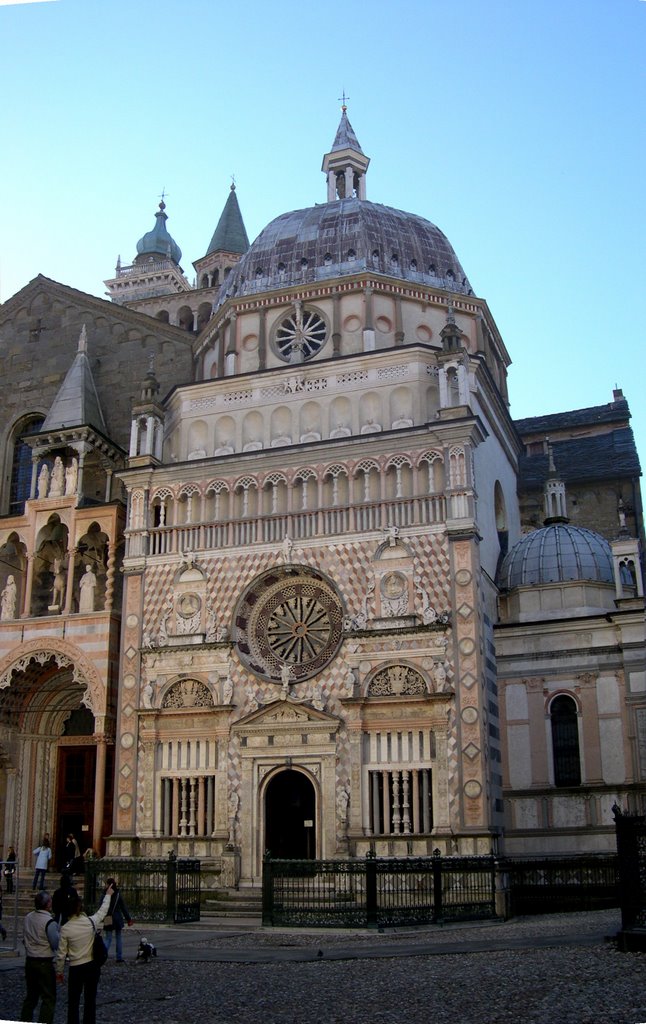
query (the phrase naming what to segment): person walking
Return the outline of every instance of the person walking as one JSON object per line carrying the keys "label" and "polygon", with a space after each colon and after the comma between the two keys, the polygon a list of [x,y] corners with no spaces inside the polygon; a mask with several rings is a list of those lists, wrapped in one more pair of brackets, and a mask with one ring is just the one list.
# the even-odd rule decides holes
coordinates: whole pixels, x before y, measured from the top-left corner
{"label": "person walking", "polygon": [[43,838],[42,844],[32,851],[36,859],[35,872],[32,887],[32,891],[38,888],[42,891],[45,886],[45,876],[51,859],[52,853],[48,838]]}
{"label": "person walking", "polygon": [[60,928],[67,923],[70,915],[70,910],[74,901],[78,898],[78,893],[72,884],[72,879],[70,873],[66,870],[62,871],[59,888],[53,893],[52,900],[52,912]]}
{"label": "person walking", "polygon": [[106,888],[111,887],[113,891],[107,916],[104,921],[104,942],[107,952],[109,952],[113,934],[116,938],[116,963],[124,963],[123,955],[122,932],[126,922],[131,928],[133,921],[115,879],[109,878],[106,883]]}
{"label": "person walking", "polygon": [[66,956],[69,960],[67,1024],[79,1024],[80,997],[84,996],[83,1024],[96,1024],[96,998],[100,972],[100,967],[93,958],[93,949],[95,930],[100,926],[108,912],[113,892],[112,886],[108,886],[98,911],[89,917],[84,913],[80,896],[71,902],[69,920],[61,929],[55,964],[57,981],[64,984],[64,967]]}
{"label": "person walking", "polygon": [[66,838],[66,843],[64,853],[64,867],[72,876],[78,869],[78,861],[81,857],[79,845],[73,834],[69,834]]}
{"label": "person walking", "polygon": [[45,891],[39,891],[34,898],[35,909],[25,916],[23,924],[23,939],[26,952],[25,969],[26,995],[22,1006],[21,1017],[22,1021],[31,1021],[37,1004],[41,1002],[38,1020],[46,1024],[53,1024],[56,999],[56,985],[53,958],[59,944],[59,929],[51,914],[51,896]]}
{"label": "person walking", "polygon": [[13,894],[14,890],[14,877],[16,870],[16,865],[17,855],[14,846],[10,844],[6,857],[3,871],[6,883],[6,888],[7,894]]}

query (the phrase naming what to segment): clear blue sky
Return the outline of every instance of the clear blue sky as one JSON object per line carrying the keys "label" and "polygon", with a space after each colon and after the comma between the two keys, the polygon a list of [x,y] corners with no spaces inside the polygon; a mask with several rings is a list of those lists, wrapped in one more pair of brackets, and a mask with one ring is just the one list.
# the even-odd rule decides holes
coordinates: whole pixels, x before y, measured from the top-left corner
{"label": "clear blue sky", "polygon": [[416,0],[330,3],[308,0],[229,4],[219,0],[77,0],[19,4],[0,0],[2,169],[3,201],[0,216],[0,298],[4,301],[39,273],[100,296],[119,254],[130,263],[137,239],[152,226],[161,187],[166,187],[170,231],[183,249],[183,267],[192,279],[192,261],[204,254],[235,173],[238,196],[250,239],[276,214],[326,200],[320,160],[335,136],[342,90],[347,91],[349,116],[365,152],[371,157],[367,198],[417,213],[438,224],[450,238],[477,294],[486,298],[514,361],[510,373],[511,415],[519,417],[609,402],[616,383],[629,398],[640,454],[646,459],[642,306],[636,301],[645,285],[644,142],[646,1],[642,0]]}

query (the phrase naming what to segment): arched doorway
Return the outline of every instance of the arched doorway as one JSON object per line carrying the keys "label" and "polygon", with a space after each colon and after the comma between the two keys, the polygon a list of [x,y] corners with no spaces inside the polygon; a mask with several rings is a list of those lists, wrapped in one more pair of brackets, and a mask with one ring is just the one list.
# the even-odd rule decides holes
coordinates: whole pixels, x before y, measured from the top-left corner
{"label": "arched doorway", "polygon": [[306,775],[296,770],[286,769],[273,777],[267,785],[264,801],[265,823],[265,847],[273,857],[304,859],[313,859],[316,855],[316,803],[314,787]]}

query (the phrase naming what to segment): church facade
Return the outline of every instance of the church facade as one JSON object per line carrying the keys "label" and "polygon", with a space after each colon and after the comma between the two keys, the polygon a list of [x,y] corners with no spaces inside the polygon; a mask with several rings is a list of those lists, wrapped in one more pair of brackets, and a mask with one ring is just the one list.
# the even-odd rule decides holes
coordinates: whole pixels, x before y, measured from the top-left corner
{"label": "church facade", "polygon": [[[50,352],[68,365],[20,405],[32,418],[6,413],[5,519],[0,519],[2,606],[0,617],[0,812],[5,844],[35,845],[41,831],[85,830],[87,844],[120,856],[198,855],[220,885],[260,883],[263,852],[292,857],[451,854],[607,849],[612,841],[611,805],[642,807],[646,769],[646,700],[639,466],[623,397],[572,422],[558,417],[549,425],[511,421],[507,385],[509,356],[486,302],[475,295],[451,245],[435,224],[368,200],[368,164],[344,109],[332,149],[323,158],[328,202],[275,218],[250,247],[233,187],[192,287],[180,267],[181,252],[168,232],[163,203],[133,262],[108,281],[109,304],[39,278],[0,309],[0,335],[7,370],[35,331],[41,360]],[[114,389],[118,360],[129,365],[130,395]],[[568,452],[579,522],[568,519]]]}

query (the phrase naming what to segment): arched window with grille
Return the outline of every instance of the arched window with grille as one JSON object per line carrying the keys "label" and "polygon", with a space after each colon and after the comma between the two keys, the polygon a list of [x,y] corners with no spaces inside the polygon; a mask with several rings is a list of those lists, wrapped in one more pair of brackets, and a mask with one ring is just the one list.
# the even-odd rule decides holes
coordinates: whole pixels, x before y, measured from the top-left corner
{"label": "arched window with grille", "polygon": [[25,504],[29,497],[30,493],[32,466],[32,454],[31,449],[23,439],[25,435],[38,433],[44,422],[44,416],[32,415],[22,419],[15,426],[12,436],[13,447],[8,511],[10,515],[19,515],[23,513]]}
{"label": "arched window with grille", "polygon": [[581,772],[577,707],[573,697],[563,694],[553,698],[550,707],[550,712],[554,774],[554,782],[557,787],[579,786],[581,782]]}

